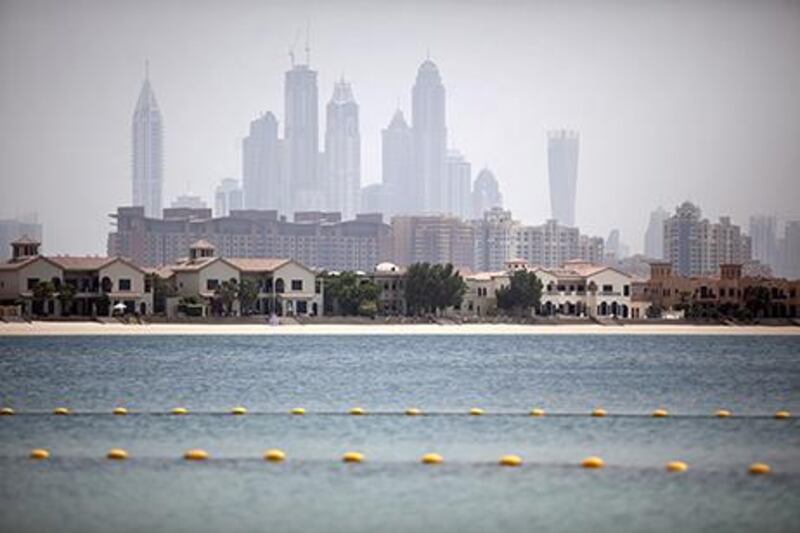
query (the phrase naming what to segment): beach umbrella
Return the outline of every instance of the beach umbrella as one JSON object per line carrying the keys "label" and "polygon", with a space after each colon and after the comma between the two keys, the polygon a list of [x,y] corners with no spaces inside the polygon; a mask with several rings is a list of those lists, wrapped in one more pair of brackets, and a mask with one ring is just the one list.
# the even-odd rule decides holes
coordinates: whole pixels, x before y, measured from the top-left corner
{"label": "beach umbrella", "polygon": [[114,310],[123,311],[124,311],[128,308],[127,307],[124,303],[120,302],[116,304],[113,307]]}

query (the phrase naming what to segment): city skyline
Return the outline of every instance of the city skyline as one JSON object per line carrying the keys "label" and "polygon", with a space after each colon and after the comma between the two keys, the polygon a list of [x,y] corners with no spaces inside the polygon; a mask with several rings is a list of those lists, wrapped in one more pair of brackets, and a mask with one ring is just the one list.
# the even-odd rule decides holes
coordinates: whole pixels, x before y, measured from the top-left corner
{"label": "city skyline", "polygon": [[[549,4],[511,5],[505,10],[491,10],[486,3],[459,10],[451,3],[436,4],[417,16],[383,4],[365,10],[365,21],[356,24],[348,18],[360,5],[343,3],[343,15],[329,19],[331,9],[319,4],[248,6],[221,28],[220,47],[195,54],[185,49],[227,8],[203,2],[177,36],[166,36],[176,12],[169,6],[150,22],[150,34],[144,39],[120,28],[122,18],[143,19],[148,10],[125,5],[124,12],[95,4],[91,21],[81,22],[82,9],[52,10],[71,30],[57,34],[59,45],[51,58],[60,63],[44,78],[40,69],[20,68],[20,54],[0,53],[0,65],[10,83],[0,93],[0,110],[7,111],[2,143],[5,198],[0,203],[0,215],[10,216],[14,210],[39,211],[52,252],[101,253],[108,228],[106,214],[130,201],[130,107],[141,84],[142,63],[149,57],[153,83],[166,124],[163,206],[187,190],[206,191],[204,200],[212,205],[214,188],[224,176],[241,179],[241,143],[250,120],[267,110],[281,110],[282,78],[289,65],[287,50],[306,20],[311,19],[311,66],[319,72],[318,86],[325,96],[343,71],[358,97],[361,117],[362,186],[380,182],[380,133],[399,106],[411,120],[410,84],[429,47],[447,89],[448,148],[458,148],[472,164],[473,174],[486,165],[497,175],[509,208],[526,223],[537,224],[549,218],[546,155],[546,130],[565,127],[578,130],[582,139],[576,223],[586,233],[603,235],[618,227],[623,241],[639,251],[650,212],[660,204],[670,209],[686,199],[702,205],[711,220],[727,214],[742,227],[757,212],[793,217],[797,162],[798,121],[784,118],[799,115],[789,96],[800,86],[798,66],[780,63],[786,54],[773,53],[797,43],[798,7],[770,4],[763,8],[707,2],[693,8],[654,6],[624,12],[621,22],[610,20],[616,9],[605,12],[603,62],[608,71],[601,72],[588,61],[586,37],[574,32],[552,40],[567,18],[585,31],[592,11],[580,3],[568,9]],[[744,43],[748,55],[719,64],[720,45],[706,39],[703,50],[662,46],[659,35],[689,11],[699,22],[687,29],[689,42],[698,43],[700,30],[724,39],[742,29],[754,30]],[[53,14],[4,1],[0,37],[31,54],[45,44],[17,38],[20,19],[32,22],[34,33],[52,21]],[[509,29],[492,44],[434,32],[434,27],[448,15],[469,31],[478,21]],[[287,27],[268,38],[255,35],[244,14],[283,16]],[[655,33],[635,54],[624,46],[641,35],[624,24],[653,18],[663,14],[662,22],[647,22]],[[378,36],[387,29],[376,18],[395,13],[394,25],[405,27],[408,38],[390,45]],[[101,51],[91,41],[77,39],[83,23],[97,31],[120,33]],[[375,38],[376,47],[367,54],[357,45],[337,40],[355,28]],[[711,63],[716,68],[681,88],[666,78],[677,71],[700,71]],[[780,86],[770,85],[774,98],[762,103],[752,96],[761,89],[750,80],[773,81],[779,71]],[[82,203],[79,214],[60,224],[56,200]],[[39,109],[49,109],[50,129],[33,131],[28,124],[42,123]],[[740,112],[735,127],[726,110],[740,107],[744,101],[753,109]],[[624,217],[607,208],[622,197],[628,199]],[[35,147],[50,152],[47,158],[22,157]],[[699,96],[704,106],[681,109]],[[528,37],[530,27],[542,30],[537,38]],[[627,75],[625,86],[610,74]],[[752,136],[754,130],[772,132],[767,136]],[[726,25],[713,20],[722,13]],[[658,86],[657,98],[647,91]],[[41,188],[53,194],[33,194]]]}

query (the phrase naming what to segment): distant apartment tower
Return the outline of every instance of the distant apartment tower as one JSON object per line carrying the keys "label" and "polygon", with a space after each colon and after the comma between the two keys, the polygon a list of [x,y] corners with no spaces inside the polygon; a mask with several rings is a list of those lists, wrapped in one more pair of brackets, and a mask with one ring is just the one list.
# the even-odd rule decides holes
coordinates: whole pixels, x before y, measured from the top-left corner
{"label": "distant apartment tower", "polygon": [[428,59],[422,63],[418,70],[416,80],[412,90],[412,127],[414,144],[415,184],[408,189],[409,193],[420,191],[415,196],[415,213],[444,213],[447,136],[445,102],[445,91],[437,66]]}
{"label": "distant apartment tower", "polygon": [[685,277],[713,275],[717,273],[721,264],[741,264],[750,262],[751,258],[750,238],[741,233],[740,227],[732,224],[729,217],[721,217],[719,223],[710,223],[707,219],[703,219],[700,208],[689,202],[685,202],[676,208],[676,212],[664,222],[664,260],[672,264],[675,273]]}
{"label": "distant apartment tower", "polygon": [[320,180],[321,174],[318,169],[319,149],[318,104],[317,72],[310,69],[309,64],[297,64],[285,73],[285,98],[284,131],[285,156],[283,160],[285,176],[288,185],[289,203],[286,213],[310,210],[318,210],[324,208],[324,192]]}
{"label": "distant apartment tower", "polygon": [[163,172],[163,129],[161,113],[149,80],[149,74],[146,70],[145,79],[141,88],[132,120],[132,199],[133,205],[144,207],[147,216],[160,218],[162,206]]}
{"label": "distant apartment tower", "polygon": [[116,220],[116,230],[108,235],[108,249],[111,254],[129,258],[138,265],[150,267],[171,264],[184,257],[191,244],[202,238],[213,244],[219,254],[229,257],[289,257],[315,268],[331,270],[359,270],[370,271],[375,265],[392,257],[392,228],[383,222],[380,215],[358,215],[355,220],[342,221],[339,213],[310,212],[296,213],[294,222],[288,222],[274,210],[233,210],[228,217],[211,218],[211,209],[164,209],[164,219],[146,218],[142,207],[120,207],[112,217]]}
{"label": "distant apartment tower", "polygon": [[644,255],[650,259],[663,259],[664,255],[663,250],[663,245],[664,221],[669,217],[669,213],[660,206],[655,211],[651,212],[648,226],[645,233],[644,242]]}
{"label": "distant apartment tower", "polygon": [[560,223],[569,226],[575,226],[575,216],[576,194],[579,148],[579,135],[577,131],[561,130],[548,132],[548,162],[551,208],[551,217]]}
{"label": "distant apartment tower", "polygon": [[243,192],[239,184],[238,180],[231,178],[225,178],[220,182],[215,191],[215,216],[220,217],[228,216],[231,210],[239,210],[244,209],[243,196]]}
{"label": "distant apartment tower", "polygon": [[360,206],[359,213],[378,213],[387,214],[387,206],[390,202],[386,202],[385,191],[385,185],[377,183],[379,184],[371,184],[362,188],[361,191]]}
{"label": "distant apartment tower", "polygon": [[344,219],[352,219],[359,210],[359,200],[361,184],[361,165],[359,119],[359,108],[353,96],[351,84],[342,79],[335,84],[333,96],[327,105],[325,147],[326,171],[325,175],[327,206],[329,210],[341,212]]}
{"label": "distant apartment tower", "polygon": [[786,222],[784,229],[784,235],[779,244],[779,267],[780,275],[790,279],[800,279],[800,220],[791,220]]}
{"label": "distant apartment tower", "polygon": [[244,205],[249,209],[270,209],[277,210],[282,213],[287,213],[289,209],[288,198],[288,190],[281,174],[281,155],[282,147],[278,135],[278,122],[272,112],[267,112],[251,122],[248,136],[243,139],[242,146],[242,184],[244,199]]}
{"label": "distant apartment tower", "polygon": [[37,214],[30,214],[10,219],[6,219],[0,220],[0,261],[8,260],[11,256],[11,243],[16,240],[26,237],[40,243],[42,242],[42,224],[38,222]]}
{"label": "distant apartment tower", "polygon": [[458,269],[474,269],[474,227],[456,217],[441,215],[427,215],[425,216],[397,216],[392,219],[394,246],[394,262],[402,266],[406,266],[420,262],[440,264],[452,263]]}
{"label": "distant apartment tower", "polygon": [[472,221],[475,229],[475,253],[474,268],[478,271],[501,271],[507,262],[517,257],[517,241],[519,223],[513,220],[512,213],[499,207],[494,207],[484,212],[483,219]]}
{"label": "distant apartment tower", "polygon": [[517,248],[517,257],[525,260],[531,265],[546,268],[555,268],[560,267],[569,261],[578,259],[584,261],[598,263],[602,262],[604,250],[602,238],[582,236],[578,228],[558,223],[555,219],[551,219],[538,226],[520,226],[517,230],[516,244]]}
{"label": "distant apartment tower", "polygon": [[752,240],[752,244],[753,258],[759,261],[763,264],[777,267],[778,252],[777,241],[777,219],[775,216],[763,215],[750,216],[749,225],[749,234]]}
{"label": "distant apartment tower", "polygon": [[493,173],[488,168],[483,168],[476,177],[472,190],[472,218],[477,219],[483,218],[485,212],[496,207],[502,207],[503,201],[498,182]]}
{"label": "distant apartment tower", "polygon": [[471,165],[458,150],[451,150],[447,152],[446,164],[445,191],[443,202],[443,212],[446,214],[457,216],[465,220],[469,219],[472,213],[471,190]]}
{"label": "distant apartment tower", "polygon": [[407,215],[414,214],[422,203],[422,188],[415,179],[415,174],[413,153],[414,147],[414,136],[401,111],[397,110],[387,128],[382,131],[382,193],[387,200],[383,208],[387,215],[403,214]]}

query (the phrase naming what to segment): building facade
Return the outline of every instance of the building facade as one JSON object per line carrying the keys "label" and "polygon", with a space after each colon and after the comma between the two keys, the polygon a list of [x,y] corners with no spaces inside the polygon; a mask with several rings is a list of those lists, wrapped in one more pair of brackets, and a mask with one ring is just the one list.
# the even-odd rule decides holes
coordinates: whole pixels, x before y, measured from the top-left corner
{"label": "building facade", "polygon": [[389,216],[398,214],[409,215],[417,213],[417,209],[423,204],[421,184],[417,182],[415,175],[414,156],[414,136],[401,111],[397,110],[387,128],[382,131],[382,196],[392,200],[382,203],[382,212]]}
{"label": "building facade", "polygon": [[517,241],[519,234],[519,223],[513,220],[511,212],[498,207],[494,207],[484,212],[482,219],[471,222],[475,229],[475,255],[474,266],[476,270],[483,272],[493,272],[502,270],[508,261],[517,257],[518,250]]}
{"label": "building facade", "polygon": [[414,210],[415,213],[444,213],[444,200],[446,192],[446,161],[447,139],[445,97],[445,89],[442,83],[438,67],[428,59],[422,63],[418,70],[416,80],[412,90],[412,126],[414,153],[415,184],[422,193]]}
{"label": "building facade", "polygon": [[231,178],[225,178],[220,182],[215,191],[215,205],[214,212],[217,217],[221,217],[228,216],[231,210],[240,210],[244,209],[243,191],[239,184],[238,180]]}
{"label": "building facade", "polygon": [[359,122],[359,108],[355,101],[350,83],[340,80],[335,84],[334,93],[326,108],[327,114],[325,144],[326,171],[325,176],[327,203],[327,210],[341,212],[344,219],[351,219],[359,212],[361,185],[361,164]]}
{"label": "building facade", "polygon": [[577,131],[561,130],[548,132],[548,166],[551,206],[551,218],[566,226],[575,226],[575,214],[579,145],[579,135]]}
{"label": "building facade", "polygon": [[294,222],[289,222],[275,211],[253,210],[232,211],[228,217],[212,218],[209,210],[166,210],[164,219],[145,218],[142,208],[121,207],[112,217],[116,220],[116,230],[109,235],[108,246],[110,254],[128,257],[137,264],[152,267],[174,263],[185,255],[191,244],[200,239],[205,239],[214,245],[218,253],[225,257],[290,257],[314,268],[333,270],[370,270],[378,263],[392,259],[392,227],[383,223],[381,215],[358,215],[355,220],[342,221],[340,214],[318,212],[296,213]]}
{"label": "building facade", "polygon": [[475,179],[472,190],[472,218],[477,219],[481,219],[486,211],[496,207],[502,208],[503,201],[498,182],[494,174],[488,168],[483,168],[478,174]]}
{"label": "building facade", "polygon": [[421,262],[446,264],[450,263],[459,269],[474,269],[474,253],[475,231],[472,225],[456,217],[439,215],[429,216],[397,216],[392,218],[392,224],[394,247],[394,262],[403,267]]}
{"label": "building facade", "polygon": [[471,190],[471,165],[458,150],[448,150],[446,160],[446,176],[443,212],[466,220],[470,218],[472,213]]}
{"label": "building facade", "polygon": [[163,174],[163,127],[161,113],[149,80],[149,74],[146,74],[137,102],[132,121],[132,203],[136,206],[143,206],[148,217],[160,217],[162,206]]}
{"label": "building facade", "polygon": [[516,244],[517,248],[516,257],[523,259],[532,265],[547,268],[556,268],[568,261],[578,259],[591,262],[601,262],[598,257],[603,257],[603,239],[598,237],[582,237],[578,228],[559,224],[554,218],[538,226],[520,226],[517,230]]}
{"label": "building facade", "polygon": [[284,152],[284,170],[288,188],[290,205],[286,206],[286,213],[325,209],[324,190],[321,179],[322,175],[317,163],[320,158],[319,141],[317,72],[311,69],[308,64],[297,64],[285,74]]}
{"label": "building facade", "polygon": [[271,209],[285,214],[290,207],[288,201],[289,190],[282,175],[281,164],[283,147],[278,135],[278,121],[270,111],[250,122],[249,133],[242,141],[242,184],[244,199],[244,204],[247,209]]}
{"label": "building facade", "polygon": [[669,216],[668,212],[661,207],[653,211],[650,215],[648,226],[645,233],[644,242],[644,255],[653,259],[663,259],[664,255],[663,245],[664,247],[664,222]]}

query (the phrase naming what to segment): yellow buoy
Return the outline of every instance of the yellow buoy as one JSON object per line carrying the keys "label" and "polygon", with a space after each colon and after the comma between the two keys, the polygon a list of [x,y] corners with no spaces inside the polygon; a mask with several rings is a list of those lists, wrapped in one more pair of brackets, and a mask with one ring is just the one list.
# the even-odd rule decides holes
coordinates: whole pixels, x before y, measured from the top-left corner
{"label": "yellow buoy", "polygon": [[536,417],[540,417],[545,415],[545,411],[543,409],[539,408],[535,408],[531,410],[530,415]]}
{"label": "yellow buoy", "polygon": [[723,409],[722,409],[715,411],[715,416],[718,418],[727,418],[731,416],[731,412],[727,410]]}
{"label": "yellow buoy", "polygon": [[32,459],[40,460],[49,459],[50,455],[49,451],[45,449],[37,449],[39,448],[31,450],[29,457]]}
{"label": "yellow buoy", "polygon": [[236,406],[238,407],[235,407],[231,410],[231,414],[236,415],[243,415],[247,413],[247,409],[245,407],[241,406]]}
{"label": "yellow buoy", "polygon": [[53,414],[56,415],[68,415],[70,414],[70,410],[68,408],[64,407],[59,407],[54,409]]}
{"label": "yellow buoy", "polygon": [[118,448],[113,448],[108,451],[106,455],[107,458],[113,460],[125,460],[129,458],[128,453],[126,450]]}
{"label": "yellow buoy", "polygon": [[749,474],[759,475],[768,474],[772,471],[769,465],[764,463],[755,463],[749,466]]}
{"label": "yellow buoy", "polygon": [[581,462],[581,466],[584,468],[597,469],[602,468],[605,464],[603,460],[599,457],[591,456],[586,458]]}
{"label": "yellow buoy", "polygon": [[306,414],[306,410],[304,408],[300,407],[296,407],[290,410],[292,415],[302,415]]}
{"label": "yellow buoy", "polygon": [[596,417],[604,417],[607,415],[607,411],[601,408],[597,408],[592,411],[591,416]]}
{"label": "yellow buoy", "polygon": [[181,407],[176,407],[171,410],[171,414],[176,415],[185,415],[189,412],[187,408]]}
{"label": "yellow buoy", "polygon": [[499,463],[502,466],[509,466],[514,467],[519,466],[523,463],[522,458],[516,455],[505,455],[500,458]]}
{"label": "yellow buoy", "polygon": [[116,407],[112,410],[113,415],[123,416],[128,414],[128,410],[124,407]]}
{"label": "yellow buoy", "polygon": [[668,417],[668,411],[665,409],[658,408],[660,409],[653,410],[652,417],[659,418]]}
{"label": "yellow buoy", "polygon": [[688,468],[687,463],[680,461],[671,461],[666,464],[666,470],[669,472],[685,472]]}
{"label": "yellow buoy", "polygon": [[424,464],[441,464],[444,460],[442,456],[436,453],[429,453],[422,456],[421,461]]}
{"label": "yellow buoy", "polygon": [[184,459],[194,461],[201,461],[205,460],[209,458],[209,454],[205,450],[199,449],[190,449],[184,453]]}
{"label": "yellow buoy", "polygon": [[782,411],[777,411],[774,415],[775,420],[776,419],[787,419],[791,418],[791,414],[790,412],[785,410],[780,410]]}
{"label": "yellow buoy", "polygon": [[366,413],[364,409],[360,407],[354,407],[350,409],[349,414],[358,416],[365,415]]}
{"label": "yellow buoy", "polygon": [[281,462],[285,460],[286,454],[282,450],[278,449],[270,449],[265,451],[263,456],[264,460],[272,462]]}
{"label": "yellow buoy", "polygon": [[359,452],[350,451],[345,453],[342,458],[343,462],[350,463],[359,463],[364,462],[365,458],[363,454]]}
{"label": "yellow buoy", "polygon": [[405,414],[409,416],[418,416],[422,414],[422,411],[418,408],[413,407],[411,408],[406,409]]}
{"label": "yellow buoy", "polygon": [[16,414],[15,413],[14,409],[10,407],[3,407],[0,411],[0,415],[4,416],[8,416]]}
{"label": "yellow buoy", "polygon": [[480,408],[475,407],[470,409],[469,414],[473,416],[480,416],[484,414],[484,410]]}

